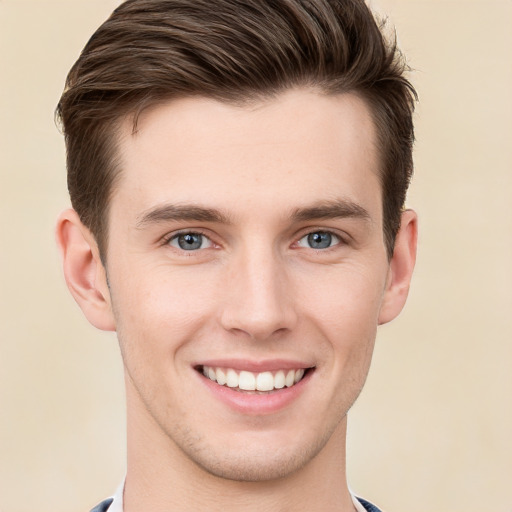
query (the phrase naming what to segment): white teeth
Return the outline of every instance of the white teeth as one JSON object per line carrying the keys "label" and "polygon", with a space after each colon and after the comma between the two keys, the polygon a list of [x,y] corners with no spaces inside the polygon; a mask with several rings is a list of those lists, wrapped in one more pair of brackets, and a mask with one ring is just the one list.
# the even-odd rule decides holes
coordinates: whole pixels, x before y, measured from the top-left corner
{"label": "white teeth", "polygon": [[289,370],[285,378],[285,383],[286,387],[290,387],[294,384],[295,380],[295,371],[293,370]]}
{"label": "white teeth", "polygon": [[274,387],[277,389],[282,389],[285,385],[285,376],[284,371],[280,370],[275,374],[274,379]]}
{"label": "white teeth", "polygon": [[243,390],[254,391],[256,388],[256,379],[253,373],[245,371],[241,371],[239,377],[239,383],[238,387]]}
{"label": "white teeth", "polygon": [[274,378],[271,372],[264,372],[258,374],[256,380],[256,389],[259,391],[269,391],[274,389]]}
{"label": "white teeth", "polygon": [[215,372],[216,378],[211,380],[215,380],[219,383],[218,384],[222,385],[226,384],[227,379],[226,376],[225,372],[222,369],[218,368],[217,368]]}
{"label": "white teeth", "polygon": [[238,387],[239,381],[238,375],[234,370],[230,369],[227,370],[226,379],[226,383],[228,387],[234,388]]}
{"label": "white teeth", "polygon": [[304,369],[300,369],[295,372],[294,384],[300,381],[304,375]]}
{"label": "white teeth", "polygon": [[305,373],[305,368],[300,368],[296,370],[292,369],[287,371],[283,370],[279,370],[275,373],[268,371],[257,373],[246,371],[241,371],[238,373],[234,369],[216,368],[203,366],[202,373],[211,380],[216,382],[220,385],[225,385],[231,388],[238,388],[245,391],[256,391],[265,392],[292,386],[300,381],[303,377]]}

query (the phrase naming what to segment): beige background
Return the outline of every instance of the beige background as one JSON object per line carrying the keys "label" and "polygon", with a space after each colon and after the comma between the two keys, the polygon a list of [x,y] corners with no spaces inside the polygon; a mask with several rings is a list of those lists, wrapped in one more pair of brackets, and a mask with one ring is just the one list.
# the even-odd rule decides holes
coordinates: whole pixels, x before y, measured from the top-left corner
{"label": "beige background", "polygon": [[[512,1],[377,0],[379,9],[389,14],[399,33],[399,42],[415,70],[413,78],[422,99],[417,115],[416,176],[408,202],[421,216],[420,254],[409,304],[399,320],[380,331],[372,372],[365,391],[351,413],[349,440],[349,475],[352,488],[390,512],[512,512]],[[124,413],[121,365],[115,338],[90,328],[65,289],[53,240],[54,218],[67,205],[63,140],[53,124],[53,112],[67,72],[91,33],[118,2],[111,0],[0,0],[0,195],[0,512],[83,512],[114,490],[124,473]]]}

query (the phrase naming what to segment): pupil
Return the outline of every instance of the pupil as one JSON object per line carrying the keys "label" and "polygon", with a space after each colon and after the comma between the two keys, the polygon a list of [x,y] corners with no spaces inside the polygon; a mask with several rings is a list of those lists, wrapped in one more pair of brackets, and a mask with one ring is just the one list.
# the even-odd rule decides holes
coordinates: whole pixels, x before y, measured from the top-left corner
{"label": "pupil", "polygon": [[308,241],[309,245],[313,248],[321,249],[330,247],[332,240],[331,234],[323,232],[311,233],[313,234],[308,235]]}
{"label": "pupil", "polygon": [[186,234],[182,235],[178,238],[178,242],[181,249],[188,250],[198,249],[201,247],[202,239],[201,240],[202,235],[198,234]]}

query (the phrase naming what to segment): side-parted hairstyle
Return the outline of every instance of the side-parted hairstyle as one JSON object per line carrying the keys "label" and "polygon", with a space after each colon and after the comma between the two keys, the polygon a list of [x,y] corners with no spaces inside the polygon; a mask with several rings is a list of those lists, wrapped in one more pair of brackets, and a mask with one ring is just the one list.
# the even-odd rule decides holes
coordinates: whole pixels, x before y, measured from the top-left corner
{"label": "side-parted hairstyle", "polygon": [[102,257],[106,257],[109,202],[117,178],[122,172],[117,151],[119,127],[124,120],[132,119],[135,133],[139,114],[148,107],[179,97],[202,96],[240,105],[268,98],[293,87],[309,87],[326,94],[355,93],[365,100],[371,111],[376,128],[380,161],[379,176],[382,185],[384,233],[388,256],[391,256],[412,171],[412,147],[414,139],[412,116],[417,94],[404,75],[408,69],[395,43],[386,39],[379,24],[363,0],[128,0],[118,7],[91,37],[67,77],[65,90],[57,107],[56,116],[63,126],[67,151],[68,187],[72,203],[83,224],[88,227],[96,238]]}

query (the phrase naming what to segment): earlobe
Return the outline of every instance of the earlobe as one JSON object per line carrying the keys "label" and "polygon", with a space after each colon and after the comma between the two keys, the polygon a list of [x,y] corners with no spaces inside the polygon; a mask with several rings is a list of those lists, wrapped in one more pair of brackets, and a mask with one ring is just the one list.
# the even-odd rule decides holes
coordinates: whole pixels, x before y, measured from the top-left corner
{"label": "earlobe", "polygon": [[56,239],[62,258],[64,274],[67,285],[74,298],[91,324],[102,330],[114,331],[115,327],[105,269],[101,261],[96,241],[91,233],[82,223],[74,210],[69,209],[63,212],[58,219],[56,229]]}
{"label": "earlobe", "polygon": [[401,226],[396,238],[393,256],[390,262],[388,278],[382,304],[379,315],[379,324],[383,324],[388,322],[395,318],[400,313],[404,306],[408,295],[410,283],[416,259],[418,224],[416,213],[412,210],[407,210],[402,213],[401,222]]}

